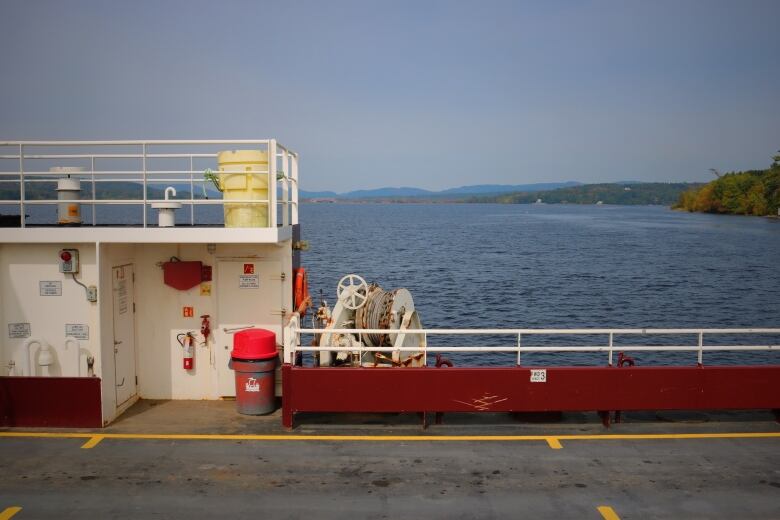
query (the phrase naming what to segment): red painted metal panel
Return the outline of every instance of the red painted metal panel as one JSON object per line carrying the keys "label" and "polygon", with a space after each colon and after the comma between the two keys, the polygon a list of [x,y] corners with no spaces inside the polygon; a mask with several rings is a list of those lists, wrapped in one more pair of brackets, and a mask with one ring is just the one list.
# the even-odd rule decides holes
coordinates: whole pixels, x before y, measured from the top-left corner
{"label": "red painted metal panel", "polygon": [[[305,368],[286,365],[283,370],[284,388],[285,425],[292,425],[292,414],[302,411],[343,412],[434,412],[479,411],[504,412],[579,411],[614,410],[775,409],[780,407],[780,366],[679,367],[521,367],[499,368]],[[531,369],[545,368],[546,382],[531,382]]]}
{"label": "red painted metal panel", "polygon": [[102,427],[100,378],[42,377],[0,377],[0,425],[15,427],[65,427],[98,428]]}

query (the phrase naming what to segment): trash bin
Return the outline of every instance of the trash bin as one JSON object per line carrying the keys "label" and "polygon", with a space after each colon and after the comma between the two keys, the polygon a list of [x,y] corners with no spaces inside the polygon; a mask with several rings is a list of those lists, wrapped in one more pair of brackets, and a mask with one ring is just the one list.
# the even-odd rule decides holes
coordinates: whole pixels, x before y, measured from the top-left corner
{"label": "trash bin", "polygon": [[235,371],[235,380],[237,411],[242,414],[249,415],[259,415],[271,413],[276,409],[275,394],[275,370],[278,360],[275,332],[263,329],[246,329],[235,334],[229,367]]}

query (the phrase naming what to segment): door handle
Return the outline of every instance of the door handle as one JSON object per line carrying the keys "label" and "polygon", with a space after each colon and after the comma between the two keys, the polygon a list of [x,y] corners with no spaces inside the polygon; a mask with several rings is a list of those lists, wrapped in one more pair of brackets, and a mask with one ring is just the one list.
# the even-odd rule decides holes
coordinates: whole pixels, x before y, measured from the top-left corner
{"label": "door handle", "polygon": [[114,344],[114,345],[118,345],[122,344],[122,341],[116,341],[115,339]]}

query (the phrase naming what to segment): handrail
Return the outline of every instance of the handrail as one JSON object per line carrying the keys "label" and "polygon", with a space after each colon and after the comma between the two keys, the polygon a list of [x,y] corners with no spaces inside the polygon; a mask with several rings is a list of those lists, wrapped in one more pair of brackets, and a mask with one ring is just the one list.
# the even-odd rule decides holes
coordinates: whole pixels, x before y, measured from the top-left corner
{"label": "handrail", "polygon": [[[530,329],[526,328],[506,329],[407,329],[397,331],[385,329],[315,328],[300,328],[298,319],[295,315],[284,329],[284,352],[286,363],[294,359],[296,352],[336,352],[340,351],[363,352],[472,352],[517,353],[516,365],[521,367],[521,353],[542,353],[565,352],[575,353],[594,352],[608,354],[607,366],[613,366],[613,352],[697,352],[697,365],[702,366],[704,352],[741,351],[780,351],[780,345],[773,344],[759,345],[704,345],[704,335],[742,335],[767,334],[780,336],[780,328],[635,328],[613,329],[606,328],[580,329]],[[361,345],[352,347],[334,346],[306,346],[301,344],[300,337],[304,334],[384,334],[402,332],[406,334],[419,334],[425,337],[438,335],[463,336],[513,336],[514,344],[510,346],[428,346],[426,340],[418,347],[377,347]],[[574,346],[570,345],[524,346],[521,341],[523,336],[583,336],[604,335],[609,337],[606,345],[588,345]],[[636,336],[695,335],[696,345],[615,345],[614,340],[615,335]]]}
{"label": "handrail", "polygon": [[[143,228],[150,226],[148,210],[158,199],[152,198],[151,186],[158,187],[163,184],[189,185],[189,198],[174,199],[178,202],[190,205],[189,216],[190,225],[196,226],[194,205],[265,204],[269,206],[268,227],[277,226],[277,211],[281,208],[281,224],[286,226],[298,224],[298,154],[273,139],[212,140],[102,140],[90,141],[74,140],[0,141],[0,161],[18,161],[18,171],[0,170],[0,184],[19,186],[18,199],[0,201],[0,205],[19,207],[22,228],[29,224],[25,210],[26,206],[55,205],[61,202],[56,199],[29,199],[29,186],[56,182],[61,176],[54,172],[42,171],[50,165],[84,166],[84,171],[68,173],[73,178],[80,179],[89,185],[90,198],[78,200],[81,205],[92,206],[91,225],[98,225],[94,208],[98,205],[138,205],[144,207],[141,219]],[[268,176],[268,198],[248,200],[214,198],[198,198],[196,191],[209,185],[209,181],[201,178],[209,159],[216,159],[219,149],[231,149],[236,146],[256,147],[268,153],[269,160],[268,169],[254,173]],[[134,195],[120,200],[97,197],[96,184],[113,183],[138,183],[140,190],[137,199]],[[282,193],[281,198],[276,195],[280,188]],[[58,150],[45,150],[55,146]]]}

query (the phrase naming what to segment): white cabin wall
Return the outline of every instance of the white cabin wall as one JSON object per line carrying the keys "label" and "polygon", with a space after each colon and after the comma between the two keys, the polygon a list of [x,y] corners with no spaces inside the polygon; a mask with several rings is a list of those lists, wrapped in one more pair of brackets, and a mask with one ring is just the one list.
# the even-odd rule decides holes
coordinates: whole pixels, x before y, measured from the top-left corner
{"label": "white cabin wall", "polygon": [[[217,353],[216,349],[224,349],[223,343],[215,340],[218,324],[230,322],[230,316],[217,316],[217,296],[220,282],[217,278],[217,263],[222,260],[256,258],[260,260],[279,260],[285,272],[284,291],[284,307],[290,311],[292,304],[292,266],[290,241],[278,245],[260,244],[217,244],[214,254],[209,253],[206,244],[140,244],[135,246],[136,347],[138,363],[137,368],[140,397],[150,399],[218,399],[222,393],[218,388],[219,366],[224,360],[224,352]],[[212,267],[211,295],[201,295],[200,285],[183,292],[164,285],[162,268],[157,264],[167,261],[174,256],[183,261],[200,261]],[[197,345],[194,370],[187,371],[182,368],[182,349],[176,341],[176,334],[194,331]],[[213,333],[206,346],[202,346],[202,338],[200,331],[202,314],[210,314]],[[194,315],[190,319],[183,316],[184,306],[194,307]],[[261,289],[257,297],[264,297]]]}
{"label": "white cabin wall", "polygon": [[[78,369],[74,348],[65,349],[65,324],[86,324],[89,328],[89,339],[80,341],[81,353],[79,363],[81,375],[86,376],[86,348],[96,359],[96,367],[99,367],[100,353],[99,343],[100,333],[98,305],[87,301],[84,288],[75,283],[71,276],[59,273],[59,251],[63,248],[74,248],[79,249],[80,271],[75,278],[87,285],[97,285],[98,277],[94,244],[3,244],[0,250],[0,317],[2,321],[3,375],[7,374],[6,367],[9,360],[13,359],[16,365],[16,375],[20,374],[24,366],[26,353],[24,347],[27,338],[9,338],[9,323],[31,323],[31,338],[39,339],[51,345],[56,361],[49,368],[49,375],[75,377]],[[62,296],[40,296],[39,281],[60,281],[62,285]],[[41,368],[32,363],[33,374],[41,376]],[[37,345],[33,350],[33,359],[38,349]]]}

